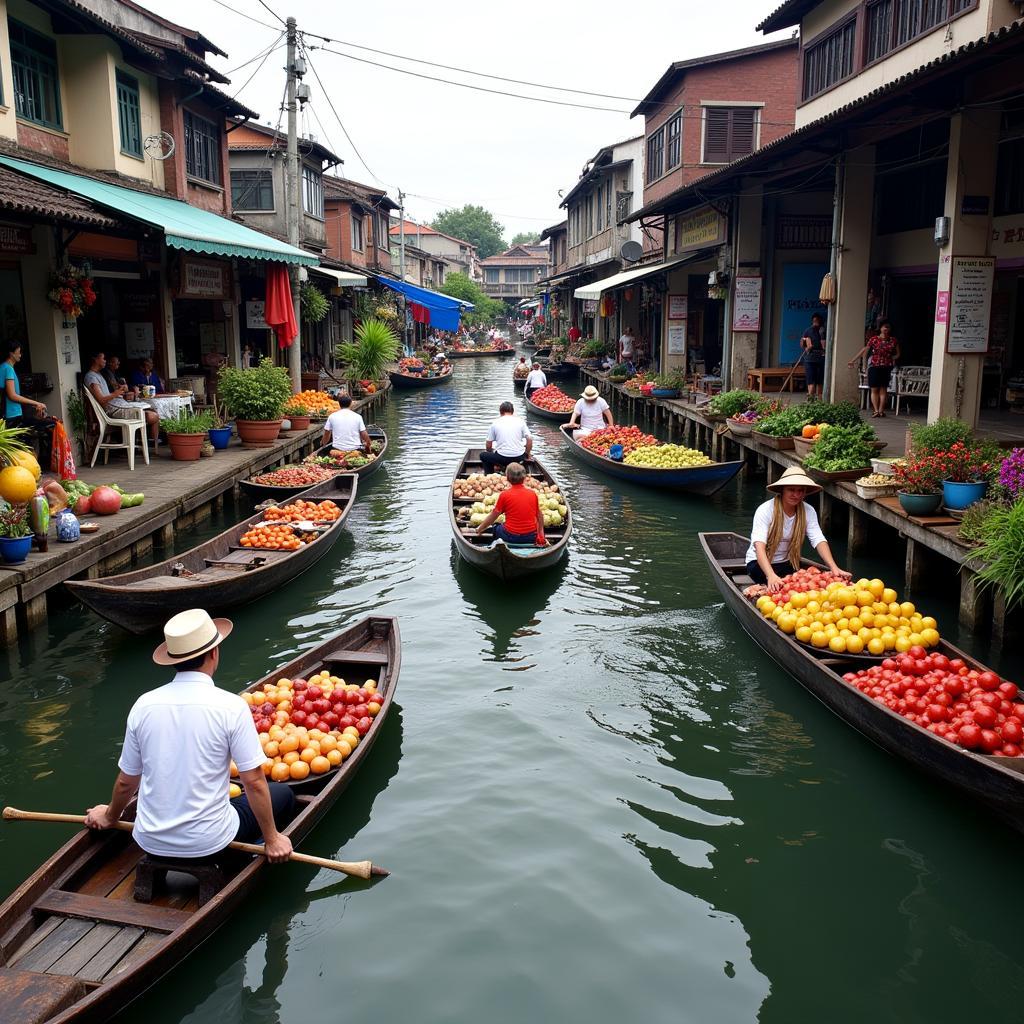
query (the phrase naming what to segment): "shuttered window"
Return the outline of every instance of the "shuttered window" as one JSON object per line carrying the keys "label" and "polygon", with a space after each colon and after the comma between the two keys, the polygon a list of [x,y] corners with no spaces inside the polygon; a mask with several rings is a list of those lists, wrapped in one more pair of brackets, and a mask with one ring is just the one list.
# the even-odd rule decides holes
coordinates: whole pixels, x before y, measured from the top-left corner
{"label": "shuttered window", "polygon": [[[823,92],[854,73],[856,41],[856,18],[851,18],[837,29],[805,49],[803,55],[802,99],[807,100]],[[892,2],[892,0],[883,0],[883,4]]]}
{"label": "shuttered window", "polygon": [[664,166],[664,127],[661,127],[648,138],[647,145],[647,157],[646,180],[650,182],[658,178],[663,174]]}
{"label": "shuttered window", "polygon": [[137,79],[117,69],[116,74],[116,87],[121,151],[126,154],[138,157],[142,157],[141,116],[139,88]]}
{"label": "shuttered window", "polygon": [[757,107],[706,107],[704,113],[704,144],[703,163],[728,163],[752,152],[756,147]]}
{"label": "shuttered window", "polygon": [[892,51],[941,26],[957,15],[976,6],[979,0],[877,0],[868,3],[866,10],[865,65],[880,59]]}
{"label": "shuttered window", "polygon": [[666,169],[671,169],[679,165],[681,157],[681,113],[677,113],[667,122]]}
{"label": "shuttered window", "polygon": [[14,83],[16,116],[58,130],[62,129],[62,121],[56,44],[53,40],[10,18],[8,22],[11,60]]}

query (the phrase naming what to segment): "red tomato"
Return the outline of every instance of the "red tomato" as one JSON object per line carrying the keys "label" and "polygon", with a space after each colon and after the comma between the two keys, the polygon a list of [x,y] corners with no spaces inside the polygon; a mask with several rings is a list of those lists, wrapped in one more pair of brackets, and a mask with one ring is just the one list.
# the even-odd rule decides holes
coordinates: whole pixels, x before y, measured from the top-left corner
{"label": "red tomato", "polygon": [[958,743],[966,749],[975,749],[979,747],[981,743],[981,729],[976,725],[969,723],[961,726],[958,732]]}
{"label": "red tomato", "polygon": [[997,714],[995,710],[988,706],[980,704],[976,704],[973,710],[975,722],[984,729],[990,729],[997,723]]}
{"label": "red tomato", "polygon": [[944,655],[939,653],[930,655],[934,668],[945,671],[949,669],[951,665],[950,659]]}
{"label": "red tomato", "polygon": [[372,724],[372,719],[368,717],[363,717],[358,720],[355,727],[361,736],[366,734],[369,730]]}
{"label": "red tomato", "polygon": [[986,690],[995,690],[1001,682],[1000,677],[993,672],[989,671],[984,671],[978,677],[978,683]]}
{"label": "red tomato", "polygon": [[301,709],[291,711],[290,716],[290,721],[297,726],[305,725],[307,721],[307,713]]}
{"label": "red tomato", "polygon": [[320,687],[315,685],[309,685],[306,690],[307,697],[312,700],[316,700],[322,696],[322,691]]}
{"label": "red tomato", "polygon": [[997,689],[1004,699],[1010,701],[1014,700],[1018,693],[1018,686],[1010,681],[1005,681],[1000,683]]}
{"label": "red tomato", "polygon": [[1016,757],[1022,756],[1022,749],[1020,745],[1013,743],[1004,743],[1001,752],[1003,756]]}
{"label": "red tomato", "polygon": [[1019,744],[1024,740],[1024,728],[1019,719],[1011,717],[1006,720],[1000,727],[999,731],[1004,742]]}
{"label": "red tomato", "polygon": [[982,729],[980,739],[982,749],[987,753],[992,753],[1001,747],[1003,742],[998,733],[989,729]]}

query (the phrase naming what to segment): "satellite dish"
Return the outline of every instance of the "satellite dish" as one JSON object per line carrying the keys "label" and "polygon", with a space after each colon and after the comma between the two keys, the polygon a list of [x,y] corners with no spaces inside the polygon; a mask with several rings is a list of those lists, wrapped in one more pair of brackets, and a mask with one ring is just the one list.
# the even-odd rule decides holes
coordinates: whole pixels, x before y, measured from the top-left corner
{"label": "satellite dish", "polygon": [[639,260],[643,255],[643,248],[641,244],[635,241],[625,241],[620,248],[620,257],[627,262],[633,263]]}
{"label": "satellite dish", "polygon": [[151,158],[161,161],[168,159],[175,152],[175,140],[170,133],[163,131],[147,137],[144,141],[144,150]]}

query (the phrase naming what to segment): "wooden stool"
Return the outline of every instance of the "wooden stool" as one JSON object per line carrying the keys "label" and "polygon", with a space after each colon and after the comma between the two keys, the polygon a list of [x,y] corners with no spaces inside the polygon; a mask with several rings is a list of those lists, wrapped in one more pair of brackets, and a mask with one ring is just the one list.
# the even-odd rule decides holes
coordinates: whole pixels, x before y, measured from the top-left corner
{"label": "wooden stool", "polygon": [[136,902],[151,903],[157,882],[166,883],[167,871],[175,871],[195,877],[199,886],[198,903],[201,907],[220,891],[226,881],[220,864],[212,862],[197,863],[190,859],[165,858],[144,854],[137,864],[133,897]]}

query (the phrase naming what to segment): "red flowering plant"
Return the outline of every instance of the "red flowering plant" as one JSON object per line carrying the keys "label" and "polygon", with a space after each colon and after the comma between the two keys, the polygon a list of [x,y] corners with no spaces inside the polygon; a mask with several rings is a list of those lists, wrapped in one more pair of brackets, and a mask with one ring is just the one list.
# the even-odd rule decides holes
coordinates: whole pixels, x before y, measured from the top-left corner
{"label": "red flowering plant", "polygon": [[985,460],[982,450],[978,447],[969,446],[958,440],[946,450],[934,452],[931,456],[940,480],[958,483],[974,483],[985,479],[991,470],[990,464]]}
{"label": "red flowering plant", "polygon": [[914,456],[910,455],[903,462],[894,464],[894,474],[898,490],[906,494],[921,495],[932,495],[940,492],[942,478],[935,455]]}
{"label": "red flowering plant", "polygon": [[63,263],[57,270],[50,274],[47,296],[52,305],[63,313],[65,317],[74,319],[79,317],[96,302],[97,297],[88,264],[80,267],[69,263]]}

